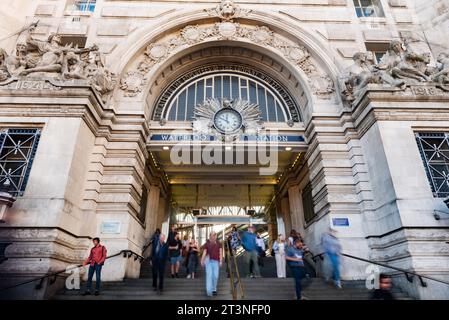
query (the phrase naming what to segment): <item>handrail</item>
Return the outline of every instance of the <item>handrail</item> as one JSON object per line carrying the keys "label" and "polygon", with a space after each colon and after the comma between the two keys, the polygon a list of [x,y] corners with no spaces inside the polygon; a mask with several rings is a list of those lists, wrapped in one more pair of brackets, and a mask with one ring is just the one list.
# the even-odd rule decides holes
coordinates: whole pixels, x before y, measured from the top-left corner
{"label": "handrail", "polygon": [[[370,260],[354,256],[348,254],[342,253],[341,255],[349,258],[369,263],[377,265],[398,271],[404,274],[409,282],[412,283],[413,281],[413,276],[415,276],[419,279],[421,287],[427,287],[427,283],[422,279],[426,279],[441,283],[448,285],[449,285],[449,282],[432,277],[427,276],[425,275],[421,275],[415,272],[400,268],[388,265],[383,263]],[[325,254],[324,252],[323,252],[312,257],[313,261],[316,261],[316,258],[320,258],[322,261]]]}
{"label": "handrail", "polygon": [[[235,301],[237,298],[237,285],[239,285],[241,297],[243,300],[244,296],[244,291],[239,272],[237,261],[235,256],[236,255],[232,253],[232,249],[230,246],[228,241],[226,241],[226,246],[225,244],[227,260],[226,261],[229,272],[230,277],[231,287],[233,298]],[[232,269],[232,264],[234,264],[235,271],[236,275],[236,279],[234,281],[234,272]]]}
{"label": "handrail", "polygon": [[[34,282],[39,280],[40,282],[36,284],[35,289],[38,290],[42,288],[43,280],[50,277],[55,277],[48,283],[51,285],[56,282],[56,276],[62,273],[66,273],[67,272],[84,266],[81,264],[73,267],[55,272],[39,277],[29,280],[13,285],[8,286],[6,287],[0,288],[0,291],[11,289],[23,285]],[[121,250],[121,251],[113,255],[106,257],[105,261],[106,260],[113,258],[122,254],[124,258],[130,258],[134,255],[134,260],[140,259],[141,263],[144,259],[144,257],[138,254],[131,250]]]}

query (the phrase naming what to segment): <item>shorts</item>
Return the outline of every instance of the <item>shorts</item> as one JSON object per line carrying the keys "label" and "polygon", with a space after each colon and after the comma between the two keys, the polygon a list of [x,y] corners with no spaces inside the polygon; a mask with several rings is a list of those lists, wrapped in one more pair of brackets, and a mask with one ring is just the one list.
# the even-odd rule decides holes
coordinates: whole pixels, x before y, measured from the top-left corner
{"label": "shorts", "polygon": [[183,259],[184,258],[180,255],[176,257],[170,257],[170,263],[171,265],[175,265],[177,262],[181,263]]}

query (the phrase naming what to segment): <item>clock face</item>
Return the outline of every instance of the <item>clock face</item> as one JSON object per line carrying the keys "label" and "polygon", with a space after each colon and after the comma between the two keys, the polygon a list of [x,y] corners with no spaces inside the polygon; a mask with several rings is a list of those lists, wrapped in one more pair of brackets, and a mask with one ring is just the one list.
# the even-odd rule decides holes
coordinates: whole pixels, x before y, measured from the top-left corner
{"label": "clock face", "polygon": [[214,125],[217,130],[224,134],[233,133],[239,130],[242,126],[242,118],[241,114],[237,111],[233,109],[229,108],[225,108],[216,112],[214,116]]}

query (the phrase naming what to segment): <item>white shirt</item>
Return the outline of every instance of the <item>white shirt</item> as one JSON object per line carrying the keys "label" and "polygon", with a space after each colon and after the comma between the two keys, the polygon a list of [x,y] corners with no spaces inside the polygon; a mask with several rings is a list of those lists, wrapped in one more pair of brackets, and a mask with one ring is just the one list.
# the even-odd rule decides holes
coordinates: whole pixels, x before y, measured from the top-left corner
{"label": "white shirt", "polygon": [[257,246],[261,247],[263,251],[267,250],[265,248],[265,244],[262,238],[256,238],[256,242]]}

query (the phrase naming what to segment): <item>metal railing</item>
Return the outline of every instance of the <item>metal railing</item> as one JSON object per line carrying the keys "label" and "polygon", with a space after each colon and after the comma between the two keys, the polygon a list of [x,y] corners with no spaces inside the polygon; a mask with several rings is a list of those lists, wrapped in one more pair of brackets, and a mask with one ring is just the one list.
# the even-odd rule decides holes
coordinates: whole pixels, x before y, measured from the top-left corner
{"label": "metal railing", "polygon": [[229,245],[228,241],[225,241],[225,250],[227,269],[229,273],[230,282],[231,286],[231,290],[233,299],[236,300],[238,295],[238,288],[240,288],[240,298],[243,299],[244,297],[244,291],[243,286],[241,280],[237,262],[235,255]]}
{"label": "metal railing", "polygon": [[[83,265],[81,264],[76,266],[55,272],[49,273],[40,277],[35,278],[19,283],[0,288],[0,291],[2,291],[18,287],[27,284],[39,281],[35,286],[35,289],[38,290],[42,288],[44,280],[48,278],[52,278],[49,281],[49,286],[55,283],[58,275],[68,272],[75,269],[83,267]],[[124,258],[128,258],[134,257],[135,262],[138,258],[140,263],[144,260],[144,257],[138,254],[131,250],[121,250],[121,251],[113,255],[106,257],[106,260],[122,255]]]}
{"label": "metal railing", "polygon": [[[413,277],[417,277],[422,287],[427,287],[427,283],[422,279],[426,279],[444,284],[449,285],[449,282],[439,279],[424,275],[419,274],[415,272],[400,268],[389,265],[383,263],[362,258],[343,253],[340,255],[347,257],[351,259],[357,260],[387,268],[397,271],[405,275],[406,279],[411,283],[413,282]],[[315,263],[317,258],[323,261],[325,253],[323,252],[312,257],[312,259]]]}

